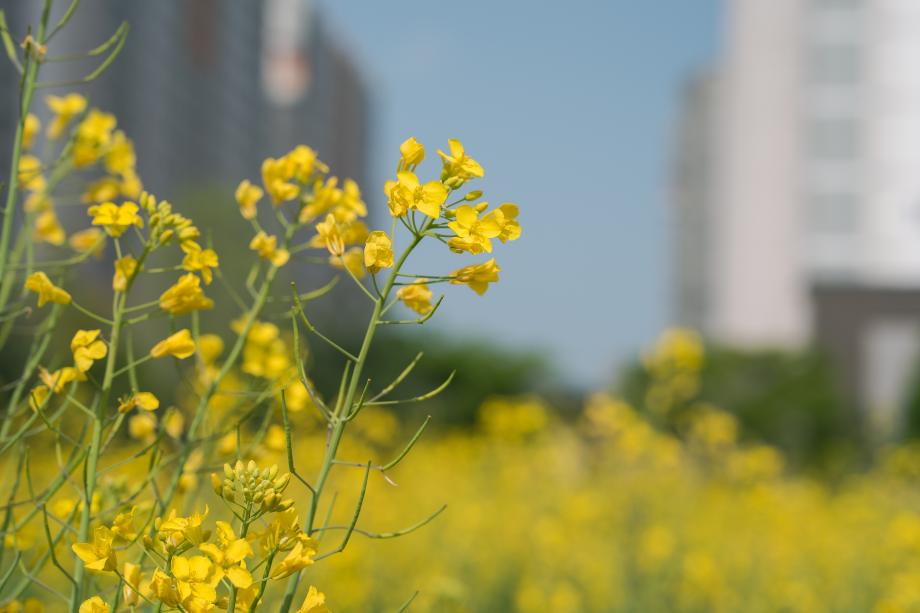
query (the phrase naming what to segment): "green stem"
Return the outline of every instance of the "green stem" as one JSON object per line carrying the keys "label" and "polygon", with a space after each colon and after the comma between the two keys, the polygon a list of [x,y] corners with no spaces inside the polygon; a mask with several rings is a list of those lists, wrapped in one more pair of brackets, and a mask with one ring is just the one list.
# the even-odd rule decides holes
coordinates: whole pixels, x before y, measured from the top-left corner
{"label": "green stem", "polygon": [[[428,220],[418,232],[414,233],[413,239],[396,262],[375,304],[362,344],[353,368],[344,400],[336,406],[332,416],[333,428],[315,486],[304,530],[311,536],[314,531],[314,523],[319,501],[328,478],[351,411],[362,375],[363,370],[379,321],[382,311],[399,273],[406,260],[419,243],[432,220]],[[300,580],[300,571],[289,578],[282,604],[279,609],[280,613],[288,613],[293,604],[294,596]]]}

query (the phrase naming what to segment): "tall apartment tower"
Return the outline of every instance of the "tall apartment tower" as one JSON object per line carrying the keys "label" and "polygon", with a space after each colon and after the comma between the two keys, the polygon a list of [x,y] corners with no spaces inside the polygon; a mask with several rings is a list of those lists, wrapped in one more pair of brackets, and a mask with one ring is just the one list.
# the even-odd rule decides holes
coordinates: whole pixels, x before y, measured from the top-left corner
{"label": "tall apartment tower", "polygon": [[872,371],[889,371],[915,353],[901,342],[915,327],[912,297],[920,287],[920,69],[920,1],[902,0],[725,0],[723,52],[712,71],[686,88],[672,191],[677,231],[677,321],[700,327],[708,336],[725,343],[751,347],[801,347],[815,340],[839,355],[851,354],[844,377],[863,400],[894,396],[873,383]]}

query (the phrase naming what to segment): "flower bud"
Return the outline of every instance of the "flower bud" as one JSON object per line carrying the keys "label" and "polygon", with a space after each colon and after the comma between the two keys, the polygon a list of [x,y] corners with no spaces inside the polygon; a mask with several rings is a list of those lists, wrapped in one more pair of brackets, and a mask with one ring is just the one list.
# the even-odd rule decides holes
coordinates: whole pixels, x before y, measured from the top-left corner
{"label": "flower bud", "polygon": [[475,200],[479,198],[483,195],[483,190],[474,190],[465,195],[465,201],[471,201]]}

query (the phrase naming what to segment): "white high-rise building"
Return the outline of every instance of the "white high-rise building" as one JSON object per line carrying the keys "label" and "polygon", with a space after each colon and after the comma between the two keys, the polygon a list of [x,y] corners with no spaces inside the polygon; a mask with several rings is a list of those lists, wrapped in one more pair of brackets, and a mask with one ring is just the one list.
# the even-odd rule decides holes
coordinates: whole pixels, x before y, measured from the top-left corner
{"label": "white high-rise building", "polygon": [[[713,337],[733,344],[793,346],[807,343],[812,330],[810,295],[813,285],[826,280],[920,288],[920,69],[920,0],[726,0],[723,54],[713,74],[689,88],[678,155],[675,196],[679,232],[696,235],[680,237],[678,277],[687,280],[681,270],[694,270],[693,292],[678,292],[678,318],[698,325]],[[706,219],[704,235],[686,225],[693,220]],[[705,114],[699,109],[701,95],[711,108]],[[701,116],[706,118],[704,135],[699,130]]]}
{"label": "white high-rise building", "polygon": [[[840,325],[852,325],[846,345],[854,353],[846,374],[864,404],[895,396],[896,383],[881,385],[871,373],[899,369],[907,377],[917,350],[884,339],[905,338],[920,324],[920,309],[913,313],[906,293],[920,291],[920,0],[725,0],[723,53],[714,67],[687,89],[678,146],[673,194],[677,245],[677,320],[700,328],[710,337],[728,344],[752,347],[800,347],[835,334]],[[838,323],[815,320],[814,312],[833,312]],[[849,293],[839,293],[818,295],[822,287],[847,288]],[[878,329],[899,329],[899,334],[873,334]],[[830,304],[843,294],[848,302]]]}

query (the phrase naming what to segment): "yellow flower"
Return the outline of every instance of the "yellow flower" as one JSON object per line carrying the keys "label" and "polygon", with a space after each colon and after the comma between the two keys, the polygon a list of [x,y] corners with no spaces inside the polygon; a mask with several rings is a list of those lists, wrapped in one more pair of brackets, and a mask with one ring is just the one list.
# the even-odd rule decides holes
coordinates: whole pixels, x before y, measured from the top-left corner
{"label": "yellow flower", "polygon": [[317,238],[328,250],[332,255],[339,256],[343,254],[345,246],[345,242],[338,224],[334,216],[330,213],[323,222],[316,224]]}
{"label": "yellow flower", "polygon": [[499,233],[497,237],[502,243],[509,241],[513,241],[520,237],[521,231],[521,227],[517,220],[518,213],[519,213],[517,205],[510,203],[503,203],[499,208],[488,213],[482,221],[491,220],[499,227]]}
{"label": "yellow flower", "polygon": [[22,155],[19,160],[18,173],[18,182],[20,187],[27,190],[36,191],[43,191],[47,183],[42,173],[42,166],[41,162],[37,157],[30,155]]}
{"label": "yellow flower", "polygon": [[410,285],[404,286],[397,291],[397,298],[403,301],[405,305],[420,315],[424,316],[431,312],[433,307],[431,303],[432,293],[424,279],[419,279]]}
{"label": "yellow flower", "polygon": [[76,132],[76,137],[73,147],[73,161],[77,169],[95,163],[103,153],[103,149],[109,145],[112,139],[112,133],[117,122],[113,115],[92,109],[85,118],[78,126]]}
{"label": "yellow flower", "polygon": [[198,555],[189,557],[177,556],[172,558],[170,568],[175,579],[175,583],[178,593],[182,599],[182,608],[189,611],[210,611],[214,609],[210,606],[217,599],[216,586],[220,579],[213,564],[207,557]]}
{"label": "yellow flower", "polygon": [[100,596],[93,596],[82,603],[79,608],[79,613],[110,613],[110,607]]}
{"label": "yellow flower", "polygon": [[50,394],[50,391],[48,387],[44,385],[39,385],[30,390],[29,402],[31,410],[38,412],[45,404]]}
{"label": "yellow flower", "polygon": [[117,569],[117,560],[112,546],[113,536],[112,532],[107,526],[97,526],[93,532],[93,543],[77,543],[72,545],[72,550],[84,563],[87,570],[102,572],[113,571]]}
{"label": "yellow flower", "polygon": [[117,198],[120,192],[119,181],[114,177],[104,177],[92,183],[91,183],[81,197],[81,201],[85,203],[100,203],[113,200]]}
{"label": "yellow flower", "polygon": [[58,246],[64,244],[66,237],[65,232],[54,210],[49,208],[40,214],[36,220],[35,224],[34,239],[39,242],[46,242]]}
{"label": "yellow flower", "polygon": [[232,528],[228,523],[221,521],[216,522],[219,545],[208,543],[202,543],[199,547],[221,570],[236,588],[245,589],[253,585],[253,579],[245,564],[244,559],[253,555],[252,547],[246,539],[237,537]]}
{"label": "yellow flower", "polygon": [[302,604],[296,613],[330,613],[325,604],[326,598],[324,594],[318,591],[316,587],[311,585],[305,598]]}
{"label": "yellow flower", "polygon": [[125,136],[124,132],[119,130],[114,133],[111,143],[105,155],[105,167],[108,172],[124,176],[133,174],[136,163],[136,157],[134,147],[132,141]]}
{"label": "yellow flower", "polygon": [[150,351],[150,355],[154,358],[161,358],[169,355],[181,359],[186,359],[195,353],[196,347],[190,331],[187,329],[182,329],[156,344]]}
{"label": "yellow flower", "polygon": [[182,315],[197,310],[208,310],[214,307],[213,300],[205,296],[200,286],[201,279],[193,273],[189,273],[180,277],[178,281],[160,296],[159,303],[161,309],[173,315]]}
{"label": "yellow flower", "polygon": [[363,278],[365,271],[364,260],[365,256],[360,248],[355,247],[347,250],[342,256],[331,255],[329,259],[330,265],[338,269],[346,268],[357,278]]}
{"label": "yellow flower", "polygon": [[129,511],[118,513],[115,517],[111,529],[114,539],[124,543],[132,541],[137,537],[137,532],[134,524],[134,520],[136,508],[132,506]]}
{"label": "yellow flower", "polygon": [[130,562],[126,562],[123,567],[124,586],[123,587],[123,599],[126,605],[131,606],[136,606],[139,602],[139,594],[141,578],[141,569],[139,565]]}
{"label": "yellow flower", "polygon": [[479,264],[467,266],[457,270],[450,274],[452,284],[463,284],[467,285],[478,294],[482,295],[487,291],[489,283],[493,283],[499,280],[498,274],[501,270],[494,258],[486,262]]}
{"label": "yellow flower", "polygon": [[204,334],[199,337],[199,354],[202,361],[205,365],[212,365],[223,351],[224,347],[224,342],[220,336],[213,334]]}
{"label": "yellow flower", "polygon": [[74,381],[85,381],[86,377],[83,372],[74,367],[64,367],[53,372],[50,372],[43,368],[39,369],[39,376],[45,386],[57,394],[62,392],[65,386]]}
{"label": "yellow flower", "polygon": [[299,182],[306,183],[314,173],[315,171],[324,172],[328,172],[328,167],[318,160],[317,153],[311,148],[305,145],[299,145],[284,157],[289,170]]}
{"label": "yellow flower", "polygon": [[245,219],[254,219],[257,214],[257,210],[256,206],[259,200],[263,197],[264,193],[262,189],[247,180],[243,180],[236,189],[235,198],[240,208],[240,212]]}
{"label": "yellow flower", "polygon": [[268,236],[265,232],[261,231],[250,242],[249,247],[258,253],[261,258],[270,261],[274,266],[279,267],[283,266],[290,258],[289,250],[277,248],[277,236]]}
{"label": "yellow flower", "polygon": [[206,249],[199,251],[189,251],[183,259],[182,266],[185,271],[200,271],[202,277],[206,284],[210,284],[213,279],[212,269],[219,267],[219,260],[215,251],[211,249]]}
{"label": "yellow flower", "polygon": [[438,149],[438,153],[442,160],[443,165],[442,172],[442,180],[447,185],[453,188],[459,187],[468,180],[475,178],[480,178],[484,176],[484,171],[481,165],[473,159],[466,155],[463,145],[459,140],[449,139],[450,156]]}
{"label": "yellow flower", "polygon": [[292,200],[298,196],[300,192],[299,186],[288,182],[293,176],[296,169],[284,158],[277,159],[269,158],[263,161],[262,172],[263,185],[271,197],[272,201],[275,206],[287,201]]}
{"label": "yellow flower", "polygon": [[139,209],[138,205],[132,202],[126,202],[119,206],[111,202],[107,202],[102,204],[89,207],[88,214],[93,216],[92,225],[102,225],[108,235],[116,238],[122,236],[130,226],[143,227],[143,220],[138,214]]}
{"label": "yellow flower", "polygon": [[107,353],[107,346],[99,337],[101,330],[78,330],[73,337],[70,345],[75,365],[80,372],[86,372],[91,368],[94,362],[105,357]]}
{"label": "yellow flower", "polygon": [[153,440],[157,425],[156,417],[148,413],[140,413],[131,417],[128,422],[128,432],[130,437],[136,440],[147,442]]}
{"label": "yellow flower", "polygon": [[118,408],[119,413],[126,413],[137,407],[146,411],[153,411],[159,408],[160,402],[153,393],[147,392],[135,392],[129,396],[122,398]]}
{"label": "yellow flower", "polygon": [[490,239],[498,237],[501,232],[501,228],[494,217],[486,216],[480,219],[475,208],[468,205],[462,205],[456,209],[456,215],[455,220],[448,223],[448,227],[457,235],[449,240],[448,245],[453,251],[460,252],[467,251],[473,254],[492,251]]}
{"label": "yellow flower", "polygon": [[424,146],[417,141],[414,137],[410,137],[400,145],[400,150],[401,158],[397,168],[397,172],[404,171],[412,171],[424,160],[425,154]]}
{"label": "yellow flower", "polygon": [[279,565],[272,570],[271,578],[277,580],[288,576],[314,563],[312,557],[316,554],[315,541],[304,536],[301,540],[299,540]]}
{"label": "yellow flower", "polygon": [[47,96],[46,101],[49,109],[55,114],[48,128],[48,137],[52,139],[56,139],[60,137],[67,126],[74,117],[84,112],[86,108],[86,99],[81,95],[72,93],[62,97],[54,96]]}
{"label": "yellow flower", "polygon": [[373,274],[384,268],[389,268],[393,266],[394,262],[394,255],[392,249],[392,242],[388,235],[382,231],[372,231],[368,237],[364,249],[364,264],[368,271]]}
{"label": "yellow flower", "polygon": [[397,174],[398,180],[386,182],[384,189],[388,199],[388,206],[392,216],[402,216],[410,209],[415,208],[431,218],[437,219],[440,215],[441,207],[448,197],[448,190],[440,181],[431,181],[422,186],[415,173],[408,171],[402,171]]}
{"label": "yellow flower", "polygon": [[70,247],[75,251],[82,253],[90,252],[97,258],[102,256],[105,243],[105,234],[97,228],[89,228],[77,232],[71,235],[69,242]]}
{"label": "yellow flower", "polygon": [[35,138],[40,131],[41,127],[41,124],[38,118],[30,112],[26,117],[22,139],[22,147],[27,150],[31,148],[34,143]]}
{"label": "yellow flower", "polygon": [[207,541],[210,537],[210,531],[203,527],[204,521],[209,513],[209,509],[206,505],[203,513],[196,512],[186,517],[177,516],[173,509],[165,519],[156,519],[156,527],[159,534],[176,545],[181,545],[184,541],[197,546]]}
{"label": "yellow flower", "polygon": [[43,191],[29,193],[23,205],[24,212],[41,212],[46,211],[52,208],[54,203],[51,197]]}
{"label": "yellow flower", "polygon": [[136,259],[131,255],[127,255],[115,261],[114,265],[115,271],[113,278],[112,287],[115,292],[123,292],[127,291],[128,281],[136,274],[138,263]]}
{"label": "yellow flower", "polygon": [[55,286],[44,272],[35,272],[28,277],[25,283],[25,289],[29,290],[38,294],[38,306],[41,307],[48,302],[65,305],[70,303],[72,299],[70,294],[66,291],[59,287]]}
{"label": "yellow flower", "polygon": [[165,431],[174,439],[179,439],[184,429],[184,417],[180,411],[175,407],[171,407],[167,411],[163,418],[163,423]]}

